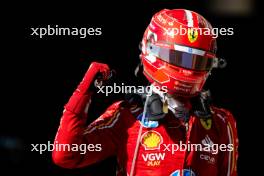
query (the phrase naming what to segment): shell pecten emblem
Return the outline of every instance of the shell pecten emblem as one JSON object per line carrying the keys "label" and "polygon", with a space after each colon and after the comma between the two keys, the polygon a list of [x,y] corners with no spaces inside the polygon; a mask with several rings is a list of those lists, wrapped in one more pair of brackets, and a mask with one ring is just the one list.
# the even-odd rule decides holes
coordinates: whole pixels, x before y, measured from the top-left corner
{"label": "shell pecten emblem", "polygon": [[163,139],[161,135],[157,132],[153,130],[151,130],[146,132],[142,135],[141,139],[141,143],[143,147],[144,145],[145,150],[151,150],[160,149],[160,145],[163,143]]}

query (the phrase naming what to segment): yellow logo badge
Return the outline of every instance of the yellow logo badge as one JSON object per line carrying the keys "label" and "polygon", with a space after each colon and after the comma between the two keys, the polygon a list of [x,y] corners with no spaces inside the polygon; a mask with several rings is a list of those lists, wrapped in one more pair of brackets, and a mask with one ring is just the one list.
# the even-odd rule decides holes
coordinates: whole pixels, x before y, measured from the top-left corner
{"label": "yellow logo badge", "polygon": [[160,147],[160,146],[163,142],[162,136],[157,132],[153,130],[151,130],[146,132],[142,135],[141,140],[141,144],[144,146],[145,150],[152,150],[159,149]]}
{"label": "yellow logo badge", "polygon": [[196,41],[198,37],[198,31],[196,29],[192,28],[188,28],[188,38],[191,43],[192,43]]}
{"label": "yellow logo badge", "polygon": [[200,119],[200,121],[203,127],[207,130],[211,129],[212,123],[212,119]]}

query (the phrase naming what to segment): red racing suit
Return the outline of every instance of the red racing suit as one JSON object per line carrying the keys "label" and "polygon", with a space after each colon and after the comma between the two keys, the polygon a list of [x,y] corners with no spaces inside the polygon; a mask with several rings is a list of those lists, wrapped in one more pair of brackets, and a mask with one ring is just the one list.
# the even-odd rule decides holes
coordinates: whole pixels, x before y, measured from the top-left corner
{"label": "red racing suit", "polygon": [[[236,176],[236,164],[238,155],[237,151],[238,143],[235,121],[231,113],[223,109],[212,107],[213,114],[211,119],[202,119],[192,115],[188,123],[184,124],[170,113],[160,120],[158,127],[143,127],[142,133],[140,139],[138,151],[135,156],[135,150],[137,142],[139,129],[142,124],[136,117],[142,113],[142,108],[135,106],[128,106],[122,101],[112,104],[99,118],[89,125],[86,125],[87,109],[90,103],[91,93],[83,93],[79,86],[66,105],[57,134],[55,138],[55,144],[87,144],[89,150],[82,154],[78,151],[62,150],[54,150],[52,154],[53,160],[57,165],[66,168],[78,168],[90,165],[111,156],[117,156],[118,163],[119,167],[117,175],[130,175],[132,166],[133,159],[136,155],[136,160],[133,175],[140,176],[179,176],[183,175],[210,176]],[[197,149],[198,145],[203,148]]]}

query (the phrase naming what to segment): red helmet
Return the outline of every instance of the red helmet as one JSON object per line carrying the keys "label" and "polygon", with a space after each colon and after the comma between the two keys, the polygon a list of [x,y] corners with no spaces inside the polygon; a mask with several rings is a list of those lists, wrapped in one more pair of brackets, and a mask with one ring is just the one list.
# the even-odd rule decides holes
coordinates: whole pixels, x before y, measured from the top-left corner
{"label": "red helmet", "polygon": [[164,9],[154,15],[149,25],[144,34],[142,42],[142,48],[141,59],[143,66],[144,74],[150,82],[159,87],[166,86],[168,91],[168,93],[180,96],[193,96],[200,92],[212,68],[216,66],[217,61],[216,54],[216,40],[212,33],[211,34],[212,28],[209,22],[199,14],[192,11],[181,9],[176,9],[172,10]]}

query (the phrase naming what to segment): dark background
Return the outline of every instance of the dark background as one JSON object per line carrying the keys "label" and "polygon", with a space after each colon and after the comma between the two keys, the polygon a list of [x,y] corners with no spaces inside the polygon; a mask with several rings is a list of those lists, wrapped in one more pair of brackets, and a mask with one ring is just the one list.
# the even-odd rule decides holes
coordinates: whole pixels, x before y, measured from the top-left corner
{"label": "dark background", "polygon": [[[260,131],[257,125],[259,107],[253,98],[259,97],[260,87],[260,59],[258,55],[260,48],[257,43],[262,41],[262,32],[257,28],[259,23],[257,6],[252,0],[248,10],[235,12],[226,11],[219,7],[231,6],[222,0],[222,6],[214,5],[213,1],[188,1],[148,0],[150,1],[132,2],[123,1],[121,4],[114,1],[103,2],[101,1],[85,4],[66,4],[71,7],[64,7],[65,3],[56,5],[51,3],[30,4],[23,4],[23,8],[13,9],[4,15],[4,24],[2,38],[4,42],[2,58],[4,63],[1,70],[2,83],[2,114],[0,126],[0,159],[1,175],[15,175],[24,173],[28,175],[83,175],[87,173],[99,173],[103,175],[111,175],[115,164],[114,159],[110,159],[91,167],[74,170],[68,170],[57,167],[51,162],[51,152],[46,152],[41,155],[36,152],[30,152],[31,148],[30,144],[45,143],[54,139],[64,105],[80,81],[92,61],[100,61],[108,64],[117,71],[117,79],[130,85],[139,83],[134,76],[134,70],[138,62],[139,51],[138,45],[151,18],[156,12],[164,8],[184,8],[196,11],[201,14],[212,23],[213,27],[234,27],[234,36],[219,36],[218,41],[218,56],[225,58],[229,65],[223,70],[214,70],[205,87],[210,87],[215,105],[229,109],[236,116],[240,142],[238,167],[240,175],[257,172],[261,170],[255,165],[256,159],[252,157],[263,153],[258,150],[257,135]],[[64,27],[101,27],[103,34],[99,36],[88,36],[84,40],[75,36],[45,36],[41,40],[36,36],[31,36],[31,27],[45,27],[49,24]],[[99,111],[103,111],[105,107],[114,99],[118,99],[122,96],[115,97],[111,96],[110,100],[105,100],[104,106],[98,107]],[[106,174],[100,172],[107,170]]]}

